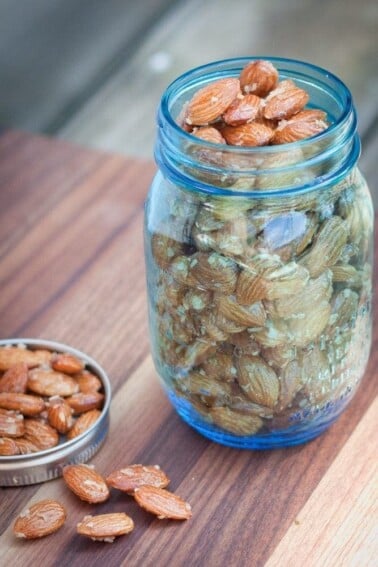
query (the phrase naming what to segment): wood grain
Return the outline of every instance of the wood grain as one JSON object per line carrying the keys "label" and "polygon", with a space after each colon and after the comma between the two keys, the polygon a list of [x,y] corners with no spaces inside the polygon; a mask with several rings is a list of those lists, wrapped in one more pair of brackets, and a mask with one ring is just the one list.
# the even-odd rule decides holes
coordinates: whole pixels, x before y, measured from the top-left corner
{"label": "wood grain", "polygon": [[[107,442],[92,461],[103,474],[132,462],[161,465],[171,479],[172,489],[192,504],[194,517],[186,523],[161,522],[137,507],[130,497],[114,491],[109,501],[94,508],[77,500],[59,480],[24,488],[0,488],[0,566],[104,566],[207,566],[235,565],[244,567],[311,565],[372,567],[378,550],[374,533],[376,522],[376,470],[372,461],[376,434],[376,370],[378,361],[378,334],[375,328],[371,358],[363,384],[348,409],[325,434],[304,446],[276,451],[238,451],[209,442],[184,424],[171,408],[156,376],[149,353],[143,255],[143,201],[155,167],[149,163],[77,148],[68,144],[11,131],[0,138],[0,227],[2,231],[0,265],[0,337],[31,336],[60,340],[87,352],[106,368],[112,383],[111,426]],[[17,541],[10,530],[16,515],[30,502],[49,497],[60,499],[69,512],[64,528],[47,539],[33,542]],[[122,510],[134,517],[135,531],[111,545],[92,542],[76,535],[74,526],[85,514]],[[13,211],[13,223],[7,216]]]}

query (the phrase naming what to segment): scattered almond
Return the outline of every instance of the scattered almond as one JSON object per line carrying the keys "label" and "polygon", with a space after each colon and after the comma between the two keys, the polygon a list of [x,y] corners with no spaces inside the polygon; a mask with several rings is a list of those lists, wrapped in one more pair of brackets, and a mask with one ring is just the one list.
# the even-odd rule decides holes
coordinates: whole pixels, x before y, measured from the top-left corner
{"label": "scattered almond", "polygon": [[38,502],[32,505],[21,513],[16,520],[13,530],[17,538],[34,539],[46,536],[60,529],[66,520],[66,512],[63,506],[58,501],[47,499]]}
{"label": "scattered almond", "polygon": [[170,482],[168,478],[158,465],[148,466],[138,464],[132,465],[113,472],[106,478],[107,485],[127,493],[133,493],[136,488],[145,485],[156,486],[154,487],[165,488]]}
{"label": "scattered almond", "polygon": [[109,498],[109,489],[103,477],[92,468],[84,464],[80,464],[76,465],[68,465],[63,468],[63,477],[68,487],[82,500],[91,503],[98,503],[103,502]]}
{"label": "scattered almond", "polygon": [[95,541],[102,541],[112,543],[116,537],[130,533],[134,527],[134,522],[129,516],[124,513],[110,513],[93,516],[89,515],[85,516],[82,521],[77,524],[77,533],[89,537]]}
{"label": "scattered almond", "polygon": [[139,505],[147,511],[155,515],[160,519],[165,519],[184,520],[189,519],[192,515],[191,506],[178,496],[162,488],[147,485],[136,488],[134,491],[134,498]]}

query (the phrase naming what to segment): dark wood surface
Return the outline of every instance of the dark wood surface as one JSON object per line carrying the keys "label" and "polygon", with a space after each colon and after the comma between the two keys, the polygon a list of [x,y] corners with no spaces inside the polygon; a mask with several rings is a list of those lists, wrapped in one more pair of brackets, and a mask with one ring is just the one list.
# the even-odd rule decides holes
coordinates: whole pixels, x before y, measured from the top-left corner
{"label": "dark wood surface", "polygon": [[[92,461],[103,474],[132,462],[157,463],[170,475],[172,489],[193,504],[193,518],[185,523],[158,521],[137,507],[130,497],[114,492],[109,501],[96,507],[80,502],[65,486],[61,479],[29,487],[0,489],[0,566],[129,566],[262,566],[373,566],[378,552],[373,534],[377,519],[374,456],[377,424],[376,377],[378,335],[376,329],[369,366],[362,385],[347,411],[324,435],[304,446],[267,452],[237,451],[209,442],[185,425],[171,408],[157,380],[149,354],[142,233],[143,202],[154,171],[152,163],[81,149],[67,143],[10,131],[0,138],[0,337],[38,337],[63,341],[92,355],[108,371],[112,384],[111,428],[105,445]],[[47,497],[57,498],[67,507],[68,520],[59,532],[39,541],[27,542],[14,538],[11,528],[15,518],[29,503]],[[96,543],[75,534],[76,523],[86,514],[125,510],[135,520],[135,531],[112,544]]]}

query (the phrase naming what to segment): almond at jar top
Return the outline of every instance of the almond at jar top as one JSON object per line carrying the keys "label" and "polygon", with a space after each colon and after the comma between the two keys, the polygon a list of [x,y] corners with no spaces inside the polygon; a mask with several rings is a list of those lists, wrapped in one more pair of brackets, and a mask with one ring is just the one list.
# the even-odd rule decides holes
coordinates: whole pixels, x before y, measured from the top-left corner
{"label": "almond at jar top", "polygon": [[220,79],[237,78],[253,57],[212,63],[183,74],[166,89],[159,106],[156,157],[159,170],[153,181],[145,208],[145,241],[151,346],[156,370],[174,408],[189,425],[212,440],[238,448],[263,449],[294,445],[313,439],[331,425],[350,402],[364,374],[371,343],[372,205],[367,185],[357,166],[360,150],[355,111],[348,88],[330,72],[300,61],[269,58],[278,71],[280,81],[291,81],[309,94],[304,111],[317,110],[326,114],[328,127],[315,135],[289,143],[254,147],[215,143],[197,136],[182,125],[183,110],[198,90]]}

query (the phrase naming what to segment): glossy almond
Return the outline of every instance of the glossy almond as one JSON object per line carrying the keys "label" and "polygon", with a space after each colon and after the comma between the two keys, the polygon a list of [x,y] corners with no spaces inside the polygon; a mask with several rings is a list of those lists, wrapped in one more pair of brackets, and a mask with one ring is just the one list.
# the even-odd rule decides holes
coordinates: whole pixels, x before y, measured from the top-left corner
{"label": "glossy almond", "polygon": [[223,119],[226,124],[233,126],[240,125],[255,120],[258,116],[260,112],[262,99],[254,94],[248,94],[243,97],[235,99],[223,116]]}
{"label": "glossy almond", "polygon": [[63,506],[58,501],[47,499],[38,502],[32,505],[21,513],[16,520],[13,530],[16,537],[28,539],[34,539],[46,536],[60,529],[66,520],[66,512]]}
{"label": "glossy almond", "polygon": [[116,537],[130,533],[134,527],[134,522],[129,516],[124,513],[109,513],[94,516],[90,515],[85,516],[82,521],[77,524],[77,533],[89,537],[93,540],[98,541],[102,541],[112,543]]}
{"label": "glossy almond", "polygon": [[0,456],[11,456],[16,455],[20,453],[20,451],[14,439],[7,437],[0,437]]}
{"label": "glossy almond", "polygon": [[61,372],[57,372],[53,370],[46,370],[41,368],[37,368],[30,371],[27,385],[29,390],[43,396],[57,396],[68,397],[79,391],[79,385],[75,379]]}
{"label": "glossy almond", "polygon": [[272,139],[272,144],[278,144],[291,143],[303,139],[311,137],[325,130],[328,126],[326,119],[326,113],[320,110],[303,110],[288,120],[284,120],[279,123]]}
{"label": "glossy almond", "polygon": [[227,109],[240,92],[240,86],[239,79],[235,78],[224,78],[211,83],[196,92],[190,101],[187,110],[186,119],[186,123],[192,125],[206,125],[212,122],[221,116]]}
{"label": "glossy almond", "polygon": [[217,144],[226,144],[225,140],[219,130],[213,127],[209,126],[202,126],[204,127],[195,128],[191,134],[196,137],[205,141]]}
{"label": "glossy almond", "polygon": [[98,392],[92,391],[94,392],[86,392],[88,393],[80,392],[75,394],[67,398],[66,397],[66,401],[70,407],[71,407],[75,414],[86,412],[92,409],[97,409],[101,408],[104,399],[104,395]]}
{"label": "glossy almond", "polygon": [[40,449],[33,443],[30,440],[23,437],[22,437],[14,439],[20,454],[28,454],[38,452]]}
{"label": "glossy almond", "polygon": [[18,411],[26,416],[35,416],[39,414],[44,410],[45,406],[44,400],[40,397],[28,394],[2,392],[0,395],[0,407],[5,409]]}
{"label": "glossy almond", "polygon": [[54,370],[70,375],[78,373],[84,369],[84,363],[74,355],[66,353],[59,353],[53,355],[51,361],[51,365]]}
{"label": "glossy almond", "polygon": [[26,348],[18,347],[7,347],[0,347],[0,370],[5,371],[7,370],[16,364],[25,363],[30,368],[40,365],[49,363],[52,355],[50,351],[44,350],[30,350]]}
{"label": "glossy almond", "polygon": [[255,122],[247,123],[237,126],[225,126],[221,131],[224,138],[229,145],[251,147],[263,146],[268,144],[274,135],[274,131],[269,127],[264,124]]}
{"label": "glossy almond", "polygon": [[8,369],[0,379],[0,392],[10,392],[25,393],[27,384],[28,376],[28,365],[24,362],[20,362]]}
{"label": "glossy almond", "polygon": [[271,62],[264,60],[256,60],[258,61],[253,61],[246,65],[241,72],[240,77],[240,84],[244,93],[253,93],[261,97],[265,97],[271,90],[275,88],[278,82],[278,72]]}
{"label": "glossy almond", "polygon": [[67,465],[63,470],[63,477],[68,487],[82,500],[91,503],[98,503],[103,502],[109,498],[109,489],[103,477],[92,468],[87,465],[81,464],[77,465]]}
{"label": "glossy almond", "polygon": [[89,392],[98,391],[102,388],[102,384],[100,379],[95,375],[87,370],[83,370],[83,371],[79,373],[74,376],[78,383],[80,392],[88,393]]}
{"label": "glossy almond", "polygon": [[292,80],[283,80],[268,96],[263,111],[264,117],[268,119],[280,119],[288,118],[302,110],[309,100],[309,96],[307,92],[296,86]]}
{"label": "glossy almond", "polygon": [[24,420],[25,430],[24,437],[36,446],[37,446],[39,450],[43,450],[48,449],[57,445],[59,441],[59,436],[56,430],[48,424],[41,420],[32,418],[29,418]]}
{"label": "glossy almond", "polygon": [[13,411],[3,410],[0,409],[0,437],[10,437],[14,438],[23,436],[25,430],[24,425],[24,417],[20,414]]}
{"label": "glossy almond", "polygon": [[136,488],[145,485],[156,486],[154,487],[165,488],[170,483],[169,479],[158,465],[147,465],[135,464],[112,472],[106,479],[107,484],[112,487],[127,493],[133,493]]}
{"label": "glossy almond", "polygon": [[49,399],[49,406],[47,411],[48,419],[49,424],[61,434],[65,434],[72,428],[73,424],[72,410],[70,406],[60,397],[58,397]]}
{"label": "glossy almond", "polygon": [[147,511],[155,515],[160,519],[165,519],[184,520],[189,519],[192,515],[191,506],[178,496],[162,488],[151,486],[142,486],[134,490],[134,498],[139,505]]}
{"label": "glossy almond", "polygon": [[68,431],[67,435],[67,439],[72,439],[76,437],[81,434],[92,426],[98,420],[101,415],[101,411],[97,409],[93,409],[86,412],[82,413],[74,423],[70,430]]}

